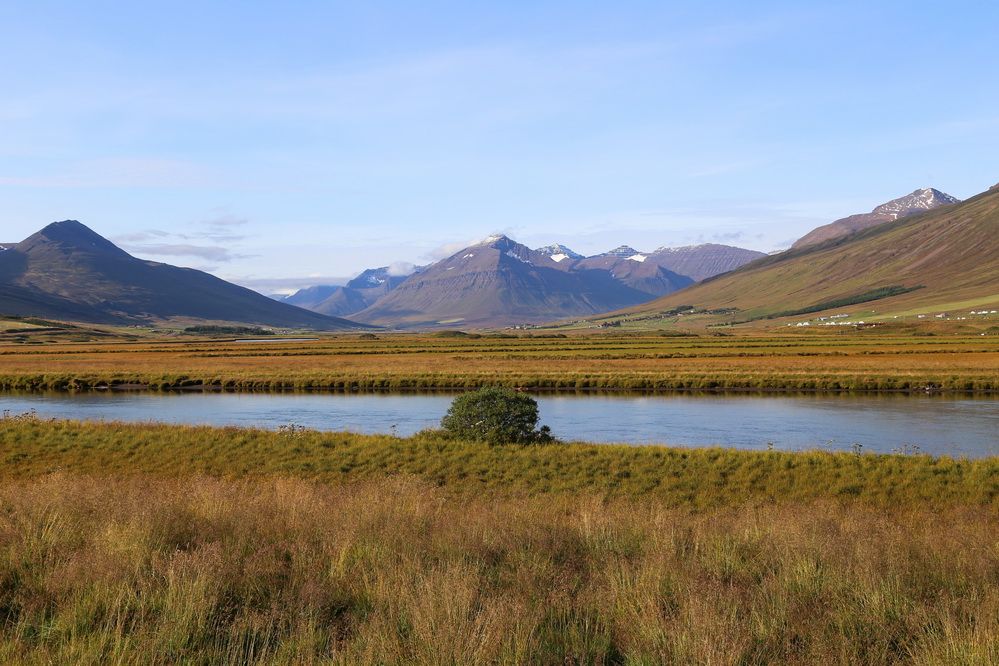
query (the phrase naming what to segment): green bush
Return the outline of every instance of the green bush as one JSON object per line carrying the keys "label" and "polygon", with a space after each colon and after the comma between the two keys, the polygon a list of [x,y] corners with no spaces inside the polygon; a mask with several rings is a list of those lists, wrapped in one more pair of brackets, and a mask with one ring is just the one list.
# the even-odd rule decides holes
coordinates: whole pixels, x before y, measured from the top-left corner
{"label": "green bush", "polygon": [[496,387],[486,387],[477,391],[464,394],[455,398],[441,422],[443,429],[449,434],[455,437],[484,441],[493,444],[516,443],[543,443],[553,441],[548,427],[544,426],[539,430],[535,429],[539,419],[537,402],[530,396],[508,388]]}

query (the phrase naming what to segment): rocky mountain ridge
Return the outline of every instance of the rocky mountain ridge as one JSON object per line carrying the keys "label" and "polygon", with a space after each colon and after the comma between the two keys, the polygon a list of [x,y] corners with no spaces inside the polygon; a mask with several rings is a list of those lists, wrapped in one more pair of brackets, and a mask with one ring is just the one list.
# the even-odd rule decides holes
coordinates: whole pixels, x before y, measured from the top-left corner
{"label": "rocky mountain ridge", "polygon": [[881,224],[892,222],[911,215],[921,213],[941,207],[960,203],[959,199],[933,188],[921,188],[911,193],[876,206],[870,213],[852,215],[814,229],[794,243],[791,247],[796,249],[850,235]]}

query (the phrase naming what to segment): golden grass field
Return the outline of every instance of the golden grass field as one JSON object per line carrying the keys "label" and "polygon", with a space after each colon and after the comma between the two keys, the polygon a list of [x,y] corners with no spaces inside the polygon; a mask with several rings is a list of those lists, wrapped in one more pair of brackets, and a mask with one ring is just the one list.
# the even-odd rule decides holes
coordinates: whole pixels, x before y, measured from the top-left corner
{"label": "golden grass field", "polygon": [[[147,664],[994,664],[999,655],[999,461],[816,452],[792,453],[573,444],[491,446],[425,433],[409,438],[352,434],[43,421],[24,417],[0,419],[0,663]],[[398,334],[321,336],[315,341],[248,344],[159,333],[86,339],[87,331],[14,334],[0,341],[0,387],[8,389],[183,388],[445,389],[501,384],[542,389],[998,390],[999,338],[939,329],[935,335],[880,331],[809,334],[669,335],[607,333],[574,336]]]}
{"label": "golden grass field", "polygon": [[610,389],[657,390],[688,389],[739,389],[920,390],[927,386],[949,390],[999,391],[999,336],[942,332],[938,334],[849,330],[840,333],[707,335],[613,334],[569,335],[493,335],[444,337],[439,334],[380,334],[369,340],[357,335],[327,336],[314,341],[248,344],[180,336],[109,342],[0,343],[0,388],[57,389],[132,384],[158,388],[185,387],[355,389],[434,389],[502,385],[561,390]]}
{"label": "golden grass field", "polygon": [[993,664],[999,657],[999,461],[818,453],[795,454],[582,445],[493,446],[449,440],[430,433],[407,439],[349,434],[58,422],[21,418],[0,421],[0,658],[4,663],[451,664]]}

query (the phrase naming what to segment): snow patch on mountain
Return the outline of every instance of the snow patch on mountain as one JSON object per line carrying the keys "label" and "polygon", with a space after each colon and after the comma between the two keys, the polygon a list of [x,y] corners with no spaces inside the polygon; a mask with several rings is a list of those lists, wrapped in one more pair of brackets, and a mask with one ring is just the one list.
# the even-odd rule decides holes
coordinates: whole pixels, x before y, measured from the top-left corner
{"label": "snow patch on mountain", "polygon": [[643,262],[647,259],[646,255],[639,254],[635,254],[626,258],[629,260],[639,262]]}
{"label": "snow patch on mountain", "polygon": [[959,203],[959,199],[933,188],[925,188],[914,191],[910,194],[888,202],[877,207],[873,210],[873,214],[887,215],[895,219],[911,213],[935,208],[940,206]]}
{"label": "snow patch on mountain", "polygon": [[493,234],[473,244],[477,246],[482,245],[490,245],[497,242],[505,240],[509,240],[505,235],[501,234]]}
{"label": "snow patch on mountain", "polygon": [[537,248],[535,251],[541,254],[547,255],[555,261],[560,262],[566,259],[571,259],[575,260],[584,258],[582,255],[561,244],[553,244],[548,246]]}

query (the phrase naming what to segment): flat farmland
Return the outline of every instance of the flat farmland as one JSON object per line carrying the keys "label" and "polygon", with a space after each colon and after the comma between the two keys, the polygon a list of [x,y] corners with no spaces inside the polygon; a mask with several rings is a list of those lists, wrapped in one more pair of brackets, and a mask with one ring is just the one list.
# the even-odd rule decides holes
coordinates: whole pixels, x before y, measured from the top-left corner
{"label": "flat farmland", "polygon": [[736,389],[773,390],[914,390],[999,391],[999,336],[889,335],[858,331],[845,334],[726,336],[683,336],[595,334],[568,336],[509,336],[380,334],[374,338],[355,335],[286,342],[276,341],[242,343],[232,340],[167,338],[136,341],[30,344],[0,344],[0,388],[37,390],[127,386],[156,389],[179,388],[385,390],[459,389],[487,385],[503,385],[541,390],[639,390],[646,391]]}

